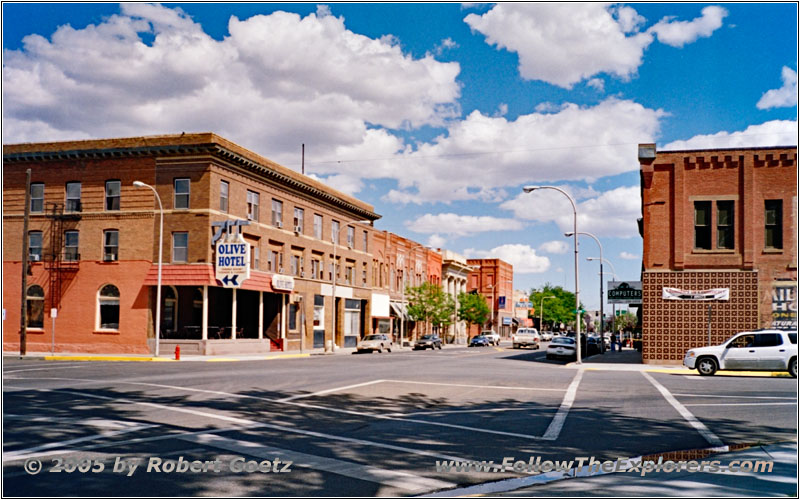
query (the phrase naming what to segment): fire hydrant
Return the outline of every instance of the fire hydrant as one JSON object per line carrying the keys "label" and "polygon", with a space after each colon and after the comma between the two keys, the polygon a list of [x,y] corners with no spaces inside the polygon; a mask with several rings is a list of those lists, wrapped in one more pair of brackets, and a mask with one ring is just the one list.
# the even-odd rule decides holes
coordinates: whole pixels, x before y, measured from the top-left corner
{"label": "fire hydrant", "polygon": [[176,345],[174,355],[175,353],[175,360],[180,360],[180,346],[178,345]]}

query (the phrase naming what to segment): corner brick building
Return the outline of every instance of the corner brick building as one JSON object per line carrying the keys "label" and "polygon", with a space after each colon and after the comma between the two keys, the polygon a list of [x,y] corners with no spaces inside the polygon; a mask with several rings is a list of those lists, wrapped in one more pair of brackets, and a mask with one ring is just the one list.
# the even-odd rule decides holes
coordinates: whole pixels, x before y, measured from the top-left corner
{"label": "corner brick building", "polygon": [[797,329],[797,147],[746,148],[657,152],[654,144],[639,145],[642,206],[641,234],[643,238],[642,309],[643,360],[647,363],[679,363],[688,349],[722,342],[739,331],[761,328]]}
{"label": "corner brick building", "polygon": [[[495,330],[501,337],[510,337],[512,328],[513,310],[513,267],[510,263],[497,259],[468,259],[467,263],[472,269],[469,273],[467,283],[467,291],[471,292],[475,291],[485,297],[490,308],[491,313],[487,328]],[[468,337],[479,334],[482,328],[473,324]]]}

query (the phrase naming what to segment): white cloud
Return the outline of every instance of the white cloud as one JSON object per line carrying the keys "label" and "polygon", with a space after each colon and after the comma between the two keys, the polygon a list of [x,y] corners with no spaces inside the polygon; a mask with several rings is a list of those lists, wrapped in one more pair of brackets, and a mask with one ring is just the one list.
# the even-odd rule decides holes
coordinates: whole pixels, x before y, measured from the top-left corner
{"label": "white cloud", "polygon": [[757,104],[757,109],[767,109],[779,107],[789,107],[796,106],[798,102],[797,72],[788,67],[784,66],[782,69],[782,78],[783,84],[781,88],[769,90],[763,94]]}
{"label": "white cloud", "polygon": [[445,51],[457,48],[459,47],[459,44],[450,38],[449,37],[442,40],[434,49],[434,53],[437,55],[442,55]]}
{"label": "white cloud", "polygon": [[588,80],[586,84],[590,87],[594,88],[596,90],[601,92],[604,91],[604,82],[602,79],[598,78],[593,78],[589,80]]}
{"label": "white cloud", "polygon": [[630,253],[626,251],[622,251],[619,255],[619,257],[625,260],[640,260],[641,256],[639,255]]}
{"label": "white cloud", "polygon": [[701,37],[710,37],[714,31],[722,26],[722,19],[726,17],[728,13],[726,9],[716,6],[709,6],[702,9],[700,17],[690,21],[674,21],[672,17],[666,17],[649,29],[657,35],[659,42],[675,47],[679,48],[688,43],[692,43]]}
{"label": "white cloud", "polygon": [[[581,202],[577,201],[578,231],[588,231],[599,237],[612,237],[629,238],[638,236],[637,220],[641,215],[640,186],[614,188]],[[564,195],[554,190],[545,189],[527,193],[522,193],[515,198],[500,205],[501,208],[513,211],[517,218],[542,222],[555,222],[562,232],[572,232],[574,220],[572,205]],[[568,192],[574,191],[570,186],[558,186]]]}
{"label": "white cloud", "polygon": [[722,131],[715,134],[695,136],[687,140],[673,141],[660,148],[665,151],[674,150],[708,149],[717,148],[752,147],[761,147],[798,145],[798,126],[796,121],[787,121],[775,120],[756,125],[752,125],[743,131],[730,132]]}
{"label": "white cloud", "polygon": [[[121,13],[79,30],[63,24],[48,39],[35,34],[24,37],[22,50],[4,50],[2,82],[3,100],[3,140],[7,143],[72,138],[130,136],[187,131],[213,131],[283,164],[299,165],[300,143],[306,143],[307,165],[317,158],[334,158],[351,153],[370,158],[396,154],[404,145],[384,129],[408,129],[427,125],[438,126],[459,115],[459,63],[441,63],[429,54],[419,59],[406,54],[392,37],[375,39],[347,30],[343,17],[333,17],[325,7],[305,17],[282,11],[241,20],[232,16],[228,23],[229,36],[216,41],[179,8],[170,9],[160,5],[130,3],[120,5]],[[316,173],[353,175],[334,168],[319,168]],[[374,171],[362,167],[357,177],[366,177]]]}
{"label": "white cloud", "polygon": [[405,222],[407,228],[418,233],[445,234],[456,236],[465,236],[478,233],[496,231],[515,231],[523,228],[522,222],[512,219],[504,219],[488,216],[482,216],[460,215],[452,213],[443,213],[439,214],[425,214],[412,221]]}
{"label": "white cloud", "polygon": [[563,254],[567,252],[569,248],[567,244],[564,241],[554,240],[543,243],[539,246],[538,250],[545,253],[556,254]]}
{"label": "white cloud", "polygon": [[432,234],[429,238],[426,246],[430,248],[443,248],[447,242],[445,238],[437,234]]}
{"label": "white cloud", "polygon": [[571,88],[575,83],[599,73],[604,72],[626,79],[633,75],[641,64],[644,49],[652,42],[652,35],[645,32],[626,35],[636,30],[643,20],[631,7],[615,8],[599,3],[512,3],[496,5],[483,15],[469,14],[464,20],[472,29],[485,35],[488,43],[519,54],[519,73],[526,79],[541,80],[566,88]]}
{"label": "white cloud", "polygon": [[468,249],[464,251],[465,256],[469,258],[497,258],[509,263],[513,266],[514,273],[542,273],[547,271],[550,267],[550,262],[549,258],[537,255],[535,250],[528,245],[516,244],[506,244],[494,248],[490,250],[484,250]]}

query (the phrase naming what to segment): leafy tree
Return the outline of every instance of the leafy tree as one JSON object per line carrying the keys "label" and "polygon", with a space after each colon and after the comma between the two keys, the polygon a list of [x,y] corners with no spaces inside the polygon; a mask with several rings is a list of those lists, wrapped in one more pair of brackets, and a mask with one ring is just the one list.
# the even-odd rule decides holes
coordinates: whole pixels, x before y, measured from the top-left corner
{"label": "leafy tree", "polygon": [[636,315],[626,312],[625,312],[616,317],[616,324],[617,330],[632,330],[636,327],[637,323],[637,319]]}
{"label": "leafy tree", "polygon": [[[533,308],[532,317],[538,320],[539,316],[539,308],[543,308],[542,320],[544,324],[557,325],[561,323],[570,324],[574,325],[576,317],[575,308],[575,295],[559,286],[554,286],[547,282],[541,289],[532,289],[530,293],[530,298]],[[542,297],[545,297],[543,307],[542,305]],[[584,306],[581,302],[581,310]],[[555,298],[546,299],[551,296]]]}
{"label": "leafy tree", "polygon": [[482,325],[488,320],[490,313],[490,309],[484,297],[481,294],[461,292],[458,297],[459,305],[458,316],[459,320],[467,322],[467,332],[473,324]]}
{"label": "leafy tree", "polygon": [[437,325],[441,327],[445,327],[452,323],[452,316],[454,308],[452,297],[445,293],[441,286],[430,282],[426,282],[416,287],[409,287],[406,291],[406,296],[409,302],[408,309],[408,313],[411,320],[416,321],[421,321],[425,323],[425,333],[427,333],[428,324]]}

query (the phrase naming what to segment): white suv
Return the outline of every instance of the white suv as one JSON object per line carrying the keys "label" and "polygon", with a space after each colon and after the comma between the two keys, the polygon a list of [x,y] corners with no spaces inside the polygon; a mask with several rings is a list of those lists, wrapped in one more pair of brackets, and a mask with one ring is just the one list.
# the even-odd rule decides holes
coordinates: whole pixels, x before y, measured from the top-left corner
{"label": "white suv", "polygon": [[696,348],[689,350],[684,357],[683,364],[690,369],[697,369],[700,375],[712,375],[719,370],[788,371],[793,377],[797,377],[797,333],[777,330],[758,330],[739,333],[720,345]]}
{"label": "white suv", "polygon": [[496,346],[499,346],[500,342],[500,336],[493,330],[483,330],[485,331],[481,331],[480,335],[483,336],[487,337],[492,344]]}

